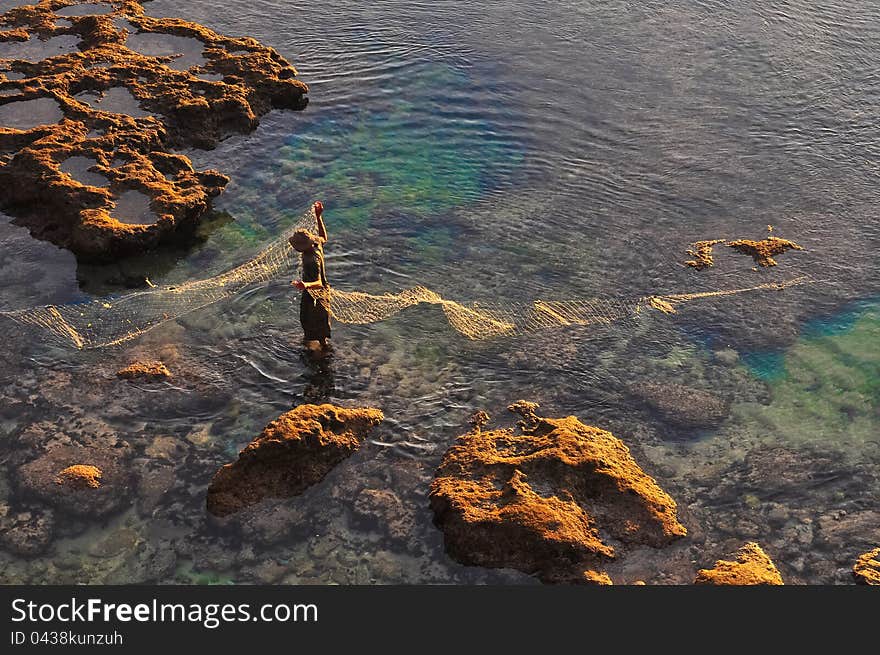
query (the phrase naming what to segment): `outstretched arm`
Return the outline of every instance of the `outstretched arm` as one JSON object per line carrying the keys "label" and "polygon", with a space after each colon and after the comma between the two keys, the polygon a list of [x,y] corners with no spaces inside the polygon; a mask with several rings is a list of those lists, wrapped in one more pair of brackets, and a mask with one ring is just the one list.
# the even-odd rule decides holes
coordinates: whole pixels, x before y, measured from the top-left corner
{"label": "outstretched arm", "polygon": [[323,218],[323,204],[319,201],[314,203],[314,208],[317,224],[317,235],[326,242],[328,238],[326,229]]}

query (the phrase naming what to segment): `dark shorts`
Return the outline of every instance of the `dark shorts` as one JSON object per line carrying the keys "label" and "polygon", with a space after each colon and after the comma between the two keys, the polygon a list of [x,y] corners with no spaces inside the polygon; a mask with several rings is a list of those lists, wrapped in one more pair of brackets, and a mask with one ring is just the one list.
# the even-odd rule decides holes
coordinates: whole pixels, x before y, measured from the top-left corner
{"label": "dark shorts", "polygon": [[331,334],[330,317],[328,309],[325,300],[319,300],[314,298],[307,292],[303,292],[301,297],[300,310],[300,319],[302,326],[305,340],[310,341],[320,340],[330,338]]}

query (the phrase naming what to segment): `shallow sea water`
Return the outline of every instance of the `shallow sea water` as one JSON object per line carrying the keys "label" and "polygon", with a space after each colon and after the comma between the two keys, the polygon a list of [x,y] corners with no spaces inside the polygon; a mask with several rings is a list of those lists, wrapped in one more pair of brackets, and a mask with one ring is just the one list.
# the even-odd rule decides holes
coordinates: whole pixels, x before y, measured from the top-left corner
{"label": "shallow sea water", "polygon": [[[319,198],[326,205],[328,276],[337,288],[385,292],[423,284],[454,300],[509,302],[690,292],[751,285],[811,274],[813,285],[687,304],[677,316],[649,316],[599,329],[562,329],[515,339],[470,342],[449,327],[440,309],[420,306],[373,326],[334,325],[335,355],[321,366],[304,360],[298,345],[297,299],[282,279],[163,326],[120,348],[80,353],[55,349],[5,323],[1,426],[9,451],[22,431],[41,420],[48,440],[103,429],[131,443],[138,480],[129,510],[100,523],[59,520],[49,551],[30,560],[0,552],[0,577],[3,581],[248,583],[530,582],[522,573],[463,567],[447,557],[427,505],[427,488],[443,453],[478,408],[507,423],[504,406],[523,397],[540,403],[546,416],[571,415],[614,432],[676,501],[690,536],[671,548],[639,551],[609,569],[615,582],[681,583],[748,540],[760,541],[790,583],[846,583],[855,556],[880,543],[880,379],[877,197],[880,10],[873,3],[757,2],[583,2],[498,4],[331,1],[296,5],[276,0],[217,13],[215,2],[155,0],[147,13],[196,20],[222,33],[253,36],[288,57],[312,90],[305,112],[272,112],[252,135],[230,137],[214,150],[188,153],[197,169],[217,168],[233,178],[196,246],[102,267],[76,265],[69,253],[30,239],[25,230],[0,222],[1,308],[19,308],[153,283],[179,283],[212,275],[247,259]],[[381,407],[387,418],[368,444],[301,497],[271,504],[236,530],[206,520],[203,500],[209,478],[273,418],[303,401]],[[712,430],[683,430],[639,401],[632,386],[645,381],[708,390],[731,402],[731,417]],[[767,226],[807,248],[781,256],[777,268],[754,270],[748,258],[717,250],[715,268],[700,272],[682,266],[687,245],[698,238],[763,238]],[[181,374],[165,385],[120,383],[112,373],[137,357],[160,357]],[[367,489],[392,490],[401,504],[369,508],[354,501]],[[22,505],[9,470],[0,490],[10,506]],[[406,538],[388,527],[395,516],[407,523]]]}

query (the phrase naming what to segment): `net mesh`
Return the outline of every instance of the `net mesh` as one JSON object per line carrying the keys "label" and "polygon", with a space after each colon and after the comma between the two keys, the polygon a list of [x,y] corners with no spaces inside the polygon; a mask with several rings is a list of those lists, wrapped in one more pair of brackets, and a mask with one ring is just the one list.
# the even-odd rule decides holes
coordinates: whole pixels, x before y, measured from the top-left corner
{"label": "net mesh", "polygon": [[[315,212],[311,209],[270,245],[244,264],[212,277],[179,285],[160,286],[111,298],[0,313],[18,323],[41,328],[52,342],[82,349],[107,347],[128,341],[166,322],[234,295],[248,288],[297,271],[300,265],[300,256],[288,243],[289,237],[298,229],[314,230],[316,226]],[[808,282],[805,276],[786,281],[741,288],[694,293],[646,296],[632,299],[580,299],[561,301],[538,300],[530,303],[510,303],[502,305],[464,304],[449,300],[424,287],[416,287],[399,292],[378,295],[334,288],[309,290],[317,299],[329,304],[331,316],[340,323],[367,324],[385,320],[407,308],[421,304],[439,305],[453,328],[468,338],[476,340],[530,333],[565,326],[607,325],[651,310],[673,315],[681,304],[704,298],[721,297],[755,291],[780,289]]]}

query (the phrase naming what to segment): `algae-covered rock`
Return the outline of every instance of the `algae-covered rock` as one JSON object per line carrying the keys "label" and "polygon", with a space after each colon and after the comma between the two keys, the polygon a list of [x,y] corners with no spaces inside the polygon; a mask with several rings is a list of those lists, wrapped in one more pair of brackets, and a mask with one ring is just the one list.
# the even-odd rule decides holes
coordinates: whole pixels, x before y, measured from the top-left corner
{"label": "algae-covered rock", "polygon": [[466,564],[493,567],[509,567],[537,575],[546,582],[603,582],[605,577],[595,569],[620,556],[628,547],[646,545],[660,548],[685,535],[687,530],[677,521],[675,501],[635,462],[626,446],[609,432],[582,423],[575,418],[549,419],[535,416],[533,403],[518,403],[511,407],[523,415],[519,434],[510,429],[484,431],[476,424],[474,430],[460,437],[446,453],[431,485],[430,500],[436,523],[444,533],[448,554]]}
{"label": "algae-covered rock", "polygon": [[116,374],[120,379],[135,380],[156,381],[172,379],[172,375],[170,371],[164,363],[160,361],[145,361],[143,362],[135,362],[124,368],[119,370]]}
{"label": "algae-covered rock", "polygon": [[778,265],[774,257],[790,250],[804,250],[804,248],[792,241],[772,236],[768,236],[767,238],[760,240],[741,239],[727,242],[727,246],[747,255],[752,256],[755,262],[763,267],[770,267]]}
{"label": "algae-covered rock", "polygon": [[207,507],[210,513],[219,517],[227,516],[267,498],[283,498],[297,495],[323,478],[333,467],[356,451],[373,427],[383,420],[383,414],[377,409],[347,409],[326,404],[322,405],[302,405],[271,422],[258,437],[242,450],[237,461],[221,468],[215,475],[208,488]]}
{"label": "algae-covered rock", "polygon": [[712,569],[701,569],[698,573],[694,582],[696,584],[748,586],[746,585],[784,585],[783,580],[778,570],[772,561],[756,542],[748,542],[734,554],[736,559],[732,561],[718,560]]}
{"label": "algae-covered rock", "polygon": [[37,458],[17,468],[15,478],[20,491],[31,494],[59,510],[80,516],[97,518],[105,516],[119,510],[127,504],[131,491],[132,483],[127,460],[123,450],[104,447],[58,446],[46,452]]}
{"label": "algae-covered rock", "polygon": [[853,568],[853,574],[857,583],[868,585],[880,585],[880,546],[878,548],[863,554],[858,559]]}

